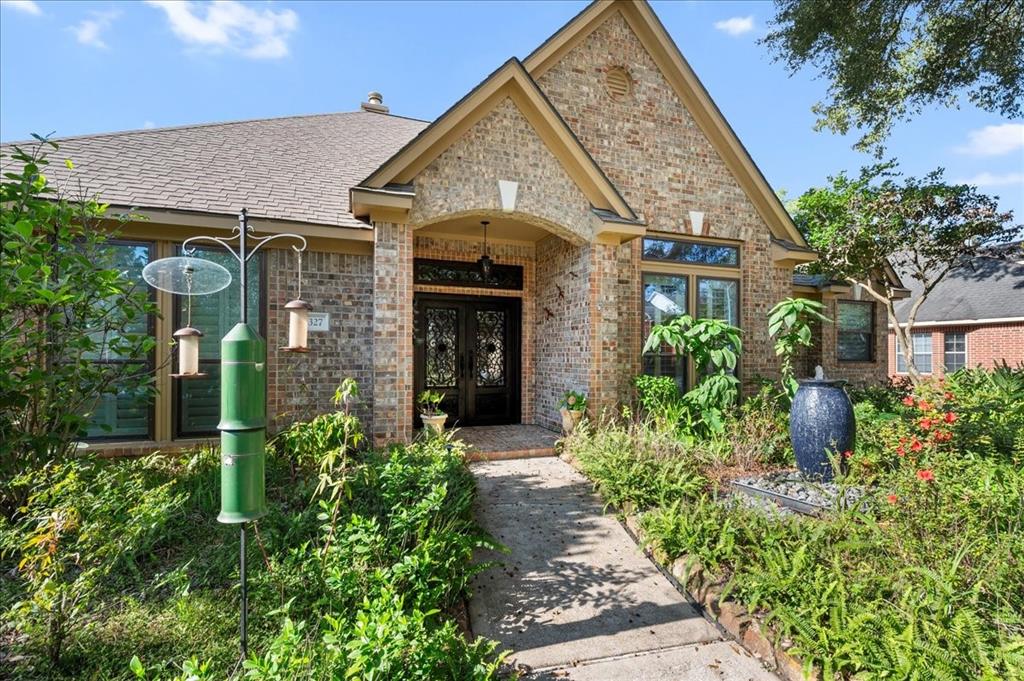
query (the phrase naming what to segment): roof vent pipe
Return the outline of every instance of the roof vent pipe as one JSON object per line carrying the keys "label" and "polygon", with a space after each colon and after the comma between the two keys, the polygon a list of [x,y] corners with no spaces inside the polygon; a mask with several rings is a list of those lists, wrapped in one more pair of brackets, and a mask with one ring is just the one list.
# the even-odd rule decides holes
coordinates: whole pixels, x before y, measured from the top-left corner
{"label": "roof vent pipe", "polygon": [[375,91],[371,91],[367,96],[368,101],[361,104],[362,110],[375,113],[389,113],[389,107],[383,105],[383,98],[380,92]]}

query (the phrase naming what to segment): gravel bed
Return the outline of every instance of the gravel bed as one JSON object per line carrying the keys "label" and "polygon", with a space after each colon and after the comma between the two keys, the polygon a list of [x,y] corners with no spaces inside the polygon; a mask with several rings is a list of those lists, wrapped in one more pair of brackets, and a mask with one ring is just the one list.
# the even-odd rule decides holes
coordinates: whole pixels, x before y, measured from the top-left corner
{"label": "gravel bed", "polygon": [[[803,509],[799,506],[805,504],[817,509],[826,510],[836,507],[841,491],[839,485],[833,482],[824,483],[806,478],[798,471],[776,471],[764,475],[738,478],[732,483],[739,483],[800,502],[792,507],[801,512],[814,512],[810,509]],[[785,505],[785,500],[774,500],[770,498],[759,496],[752,492],[733,485],[734,496],[752,498],[758,500],[751,506],[765,508],[769,506],[778,508],[779,503]],[[865,493],[864,489],[859,487],[847,487],[845,491],[845,506],[855,504]],[[751,505],[749,501],[742,501],[746,505]]]}

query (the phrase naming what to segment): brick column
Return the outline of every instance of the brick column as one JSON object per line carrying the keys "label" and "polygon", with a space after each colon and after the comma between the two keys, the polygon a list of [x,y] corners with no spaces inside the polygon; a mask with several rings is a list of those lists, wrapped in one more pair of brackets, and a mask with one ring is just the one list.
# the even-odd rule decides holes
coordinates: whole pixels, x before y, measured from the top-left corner
{"label": "brick column", "polygon": [[373,354],[373,438],[375,444],[380,445],[392,441],[408,441],[412,436],[413,366],[413,280],[412,273],[413,251],[413,231],[409,225],[383,222],[375,224],[374,263]]}
{"label": "brick column", "polygon": [[617,294],[619,274],[618,246],[599,243],[589,245],[589,293],[591,348],[589,379],[589,397],[592,415],[599,416],[603,410],[615,409],[619,389],[619,303]]}

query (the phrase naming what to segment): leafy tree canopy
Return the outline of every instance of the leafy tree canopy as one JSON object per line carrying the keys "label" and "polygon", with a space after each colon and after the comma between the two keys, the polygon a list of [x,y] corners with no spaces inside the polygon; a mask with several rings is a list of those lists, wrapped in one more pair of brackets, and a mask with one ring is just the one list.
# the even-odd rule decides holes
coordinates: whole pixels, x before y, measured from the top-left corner
{"label": "leafy tree canopy", "polygon": [[1024,4],[1018,0],[868,0],[864,2],[835,2],[831,0],[776,0],[776,16],[764,41],[792,72],[810,64],[831,82],[828,101],[819,102],[813,109],[819,117],[817,126],[845,134],[852,128],[865,130],[856,148],[873,149],[878,155],[895,121],[908,119],[929,105],[955,106],[962,93],[979,108],[1011,118],[1024,114]]}
{"label": "leafy tree canopy", "polygon": [[[830,178],[831,187],[810,189],[796,201],[794,219],[820,257],[810,270],[857,285],[886,308],[891,326],[899,334],[909,334],[921,304],[951,270],[966,265],[982,251],[1021,238],[1021,227],[1011,225],[1012,212],[1000,212],[995,198],[979,192],[971,185],[945,183],[941,168],[921,178],[901,178],[891,162],[863,169],[859,177],[852,178],[844,174]],[[921,294],[912,302],[904,328],[897,324],[894,303],[904,294],[897,283],[880,275],[887,263],[903,276],[921,282]],[[909,374],[915,379],[916,371],[908,357]],[[905,351],[909,352],[907,338],[901,338]]]}

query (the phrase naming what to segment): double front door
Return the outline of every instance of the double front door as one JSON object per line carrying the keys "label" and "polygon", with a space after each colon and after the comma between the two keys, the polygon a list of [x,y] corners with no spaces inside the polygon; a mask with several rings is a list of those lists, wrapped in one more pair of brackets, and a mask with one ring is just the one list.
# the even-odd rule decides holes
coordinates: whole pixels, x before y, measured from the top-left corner
{"label": "double front door", "polygon": [[[521,301],[517,298],[487,298],[433,294],[417,294],[415,298],[414,341],[414,388],[417,397],[424,389],[439,392],[445,396],[441,408],[449,416],[447,426],[492,425],[518,423],[520,419],[520,345]],[[420,426],[419,411],[415,408],[414,424]]]}

